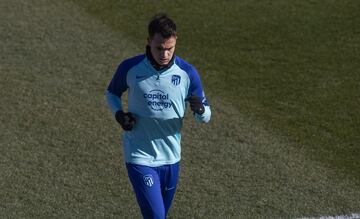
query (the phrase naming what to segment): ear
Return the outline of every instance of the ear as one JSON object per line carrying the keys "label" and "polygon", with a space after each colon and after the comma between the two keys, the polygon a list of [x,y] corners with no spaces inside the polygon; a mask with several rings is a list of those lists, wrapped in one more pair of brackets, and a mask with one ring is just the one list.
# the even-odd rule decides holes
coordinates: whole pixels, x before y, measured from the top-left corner
{"label": "ear", "polygon": [[149,46],[150,46],[151,40],[151,38],[149,37],[147,37],[147,41]]}

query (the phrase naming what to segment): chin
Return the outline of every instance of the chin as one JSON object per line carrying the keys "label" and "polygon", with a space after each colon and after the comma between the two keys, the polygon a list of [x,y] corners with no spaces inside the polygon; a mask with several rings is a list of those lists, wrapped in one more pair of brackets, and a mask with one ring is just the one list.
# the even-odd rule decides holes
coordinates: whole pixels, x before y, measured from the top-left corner
{"label": "chin", "polygon": [[169,64],[169,61],[160,61],[160,62],[161,65],[165,65]]}

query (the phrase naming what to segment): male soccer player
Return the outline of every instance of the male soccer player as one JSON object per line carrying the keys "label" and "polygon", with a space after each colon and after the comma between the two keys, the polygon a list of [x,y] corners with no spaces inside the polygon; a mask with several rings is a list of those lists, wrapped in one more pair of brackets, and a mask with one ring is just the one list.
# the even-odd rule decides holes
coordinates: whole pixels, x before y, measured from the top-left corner
{"label": "male soccer player", "polygon": [[[204,94],[199,76],[195,68],[174,54],[177,39],[175,23],[167,16],[163,14],[154,17],[150,22],[148,28],[148,43],[145,54],[124,60],[119,66],[112,79],[106,92],[107,102],[117,121],[125,132],[123,136],[124,148],[124,156],[129,177],[139,205],[144,218],[165,218],[172,203],[177,184],[181,149],[180,144],[181,137],[180,133],[186,108],[188,102],[196,120],[203,122],[209,122],[211,115],[210,108]],[[122,94],[128,90],[128,112],[124,111],[121,100]]]}

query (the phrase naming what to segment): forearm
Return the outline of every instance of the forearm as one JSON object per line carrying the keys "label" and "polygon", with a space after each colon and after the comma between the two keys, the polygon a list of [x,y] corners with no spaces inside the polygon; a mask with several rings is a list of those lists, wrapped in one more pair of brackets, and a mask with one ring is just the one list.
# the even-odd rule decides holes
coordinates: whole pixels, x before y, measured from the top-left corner
{"label": "forearm", "polygon": [[117,111],[122,110],[122,104],[121,99],[117,96],[108,91],[105,92],[107,93],[105,93],[108,106],[112,113],[115,115]]}

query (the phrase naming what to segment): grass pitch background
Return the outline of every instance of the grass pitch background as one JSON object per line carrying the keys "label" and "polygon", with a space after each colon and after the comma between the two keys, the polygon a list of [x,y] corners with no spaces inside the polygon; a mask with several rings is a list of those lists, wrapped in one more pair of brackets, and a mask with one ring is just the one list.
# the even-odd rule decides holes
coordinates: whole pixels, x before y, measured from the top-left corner
{"label": "grass pitch background", "polygon": [[195,1],[154,2],[142,1],[92,1],[0,1],[0,58],[1,114],[0,118],[1,172],[0,217],[7,218],[126,218],[140,217],[123,165],[121,145],[118,137],[121,131],[111,117],[104,100],[104,91],[119,61],[127,57],[143,52],[146,41],[146,26],[149,19],[156,11],[167,11],[175,19],[179,27],[178,54],[196,66],[200,72],[207,95],[213,108],[213,119],[209,125],[195,124],[189,113],[183,131],[183,157],[180,181],[173,208],[170,213],[170,218],[288,218],[306,216],[347,214],[360,211],[359,138],[359,43],[360,3],[353,1],[307,1],[292,3],[285,1],[235,2]]}

